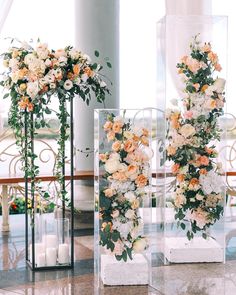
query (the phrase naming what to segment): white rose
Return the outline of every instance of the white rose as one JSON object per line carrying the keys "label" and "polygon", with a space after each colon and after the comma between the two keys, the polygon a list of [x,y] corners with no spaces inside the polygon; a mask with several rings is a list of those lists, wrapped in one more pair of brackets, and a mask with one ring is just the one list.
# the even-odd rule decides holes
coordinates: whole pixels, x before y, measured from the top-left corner
{"label": "white rose", "polygon": [[113,213],[110,215],[114,218],[117,218],[118,217],[120,213],[119,214],[119,210],[115,210],[111,212]]}
{"label": "white rose", "polygon": [[53,64],[52,63],[50,59],[46,59],[45,61],[45,65],[48,67],[49,67]]}
{"label": "white rose", "polygon": [[118,172],[126,172],[127,170],[127,165],[124,163],[120,163],[119,166],[118,170],[120,171]]}
{"label": "white rose", "polygon": [[73,87],[73,84],[71,80],[66,80],[64,84],[64,89],[69,90]]}
{"label": "white rose", "polygon": [[136,195],[131,191],[129,191],[125,193],[124,196],[129,202],[133,202],[136,198]]}
{"label": "white rose", "polygon": [[140,253],[144,251],[147,247],[148,246],[147,241],[145,238],[141,238],[137,240],[133,243],[133,249],[135,253]]}
{"label": "white rose", "polygon": [[67,62],[67,58],[65,56],[61,56],[61,58],[60,56],[58,60],[60,64],[61,65],[65,65]]}
{"label": "white rose", "polygon": [[48,56],[48,47],[46,43],[42,44],[39,44],[36,48],[36,52],[39,58],[42,59],[46,59]]}
{"label": "white rose", "polygon": [[129,219],[134,219],[135,215],[135,211],[131,209],[128,209],[125,214],[125,217]]}
{"label": "white rose", "polygon": [[17,59],[15,58],[13,58],[9,60],[9,66],[12,70],[13,72],[17,70],[18,68],[19,63]]}
{"label": "white rose", "polygon": [[217,78],[213,85],[214,85],[214,87],[217,93],[222,93],[224,90],[226,81],[224,80],[226,79],[221,78]]}
{"label": "white rose", "polygon": [[109,158],[112,159],[116,160],[120,160],[120,155],[117,153],[112,153]]}
{"label": "white rose", "polygon": [[85,54],[83,54],[83,58],[89,62],[90,64],[91,60],[91,59],[89,55]]}
{"label": "white rose", "polygon": [[105,170],[109,173],[111,174],[117,171],[118,171],[120,163],[120,162],[115,159],[110,158],[106,161],[105,166]]}
{"label": "white rose", "polygon": [[196,132],[195,128],[191,125],[190,124],[186,124],[184,125],[180,128],[179,133],[185,137],[186,138],[191,136],[195,134]]}
{"label": "white rose", "polygon": [[39,91],[38,83],[36,80],[35,82],[31,82],[27,83],[27,89],[26,91],[28,95],[32,98],[33,98],[37,95]]}
{"label": "white rose", "polygon": [[103,81],[100,82],[100,87],[103,88],[107,86],[107,84]]}
{"label": "white rose", "polygon": [[81,79],[83,82],[86,82],[88,78],[88,75],[86,74],[82,74]]}
{"label": "white rose", "polygon": [[80,51],[76,50],[78,49],[72,48],[69,52],[69,56],[73,59],[78,59],[79,58],[81,54]]}
{"label": "white rose", "polygon": [[24,63],[28,65],[35,62],[36,58],[37,59],[35,55],[31,53],[29,54],[27,54],[24,59]]}

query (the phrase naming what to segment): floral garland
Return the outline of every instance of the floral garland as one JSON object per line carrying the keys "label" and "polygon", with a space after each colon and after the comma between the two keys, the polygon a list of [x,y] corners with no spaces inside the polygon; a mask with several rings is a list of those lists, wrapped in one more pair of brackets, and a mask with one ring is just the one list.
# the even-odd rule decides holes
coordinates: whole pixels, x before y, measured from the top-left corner
{"label": "floral garland", "polygon": [[187,229],[187,237],[190,241],[197,232],[201,232],[203,238],[209,237],[208,229],[220,218],[223,213],[223,187],[221,163],[217,163],[217,157],[218,153],[214,144],[215,141],[219,141],[222,133],[217,122],[217,118],[223,114],[223,110],[225,99],[224,94],[225,79],[212,77],[215,71],[221,71],[221,67],[219,63],[217,54],[213,52],[210,43],[200,44],[196,35],[193,42],[190,46],[191,52],[189,56],[182,57],[181,62],[177,64],[178,72],[185,84],[185,88],[182,103],[182,110],[172,110],[167,114],[168,126],[168,136],[169,144],[167,148],[167,159],[173,161],[172,172],[176,177],[177,183],[174,193],[174,207],[176,212],[175,217],[182,229],[186,229],[185,221],[190,222],[191,227]]}
{"label": "floral garland", "polygon": [[[60,125],[60,131],[58,141],[58,151],[56,169],[56,173],[60,186],[59,199],[70,202],[66,197],[65,183],[65,176],[63,172],[63,163],[66,157],[65,152],[65,141],[69,138],[68,129],[69,127],[68,122],[69,114],[66,108],[66,103],[71,101],[75,95],[79,95],[88,105],[91,99],[91,94],[95,94],[96,100],[104,104],[105,96],[109,91],[106,84],[103,79],[101,74],[102,66],[96,63],[92,63],[89,57],[73,47],[68,46],[64,49],[54,50],[49,50],[47,44],[37,43],[35,48],[24,42],[17,41],[20,46],[13,46],[6,52],[1,55],[3,59],[3,64],[6,68],[0,85],[4,87],[6,92],[3,98],[11,97],[11,104],[9,114],[9,126],[13,129],[16,139],[16,143],[19,147],[25,173],[25,177],[31,178],[31,192],[38,191],[45,198],[49,198],[49,194],[41,190],[34,178],[39,174],[39,167],[34,163],[38,156],[32,152],[33,148],[33,141],[29,139],[36,134],[36,130],[45,127],[49,127],[44,116],[53,112],[53,100],[57,98],[59,103],[59,111],[56,112]],[[28,128],[25,128],[25,122],[28,122]],[[108,61],[106,66],[111,67],[111,65]],[[96,58],[100,54],[95,51]],[[16,41],[12,38],[12,43]]]}
{"label": "floral garland", "polygon": [[109,113],[103,128],[106,134],[107,141],[111,146],[111,150],[99,155],[99,166],[105,170],[103,178],[105,182],[100,184],[99,195],[100,207],[99,211],[100,215],[100,244],[112,253],[119,260],[127,261],[127,258],[132,259],[133,252],[138,253],[143,252],[148,246],[146,237],[142,235],[143,229],[143,223],[139,213],[139,209],[147,195],[150,174],[150,155],[148,153],[150,142],[148,129],[142,128],[138,128],[131,124],[129,119],[126,123],[123,117]]}

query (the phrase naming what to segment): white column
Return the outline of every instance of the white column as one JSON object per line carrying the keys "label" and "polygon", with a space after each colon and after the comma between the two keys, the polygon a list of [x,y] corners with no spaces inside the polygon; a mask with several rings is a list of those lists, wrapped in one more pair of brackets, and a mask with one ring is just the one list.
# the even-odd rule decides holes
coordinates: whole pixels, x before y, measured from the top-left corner
{"label": "white column", "polygon": [[1,200],[2,206],[2,231],[4,232],[8,232],[9,230],[9,212],[8,195],[8,186],[6,185],[2,185],[2,202]]}
{"label": "white column", "polygon": [[169,15],[202,15],[200,14],[207,15],[211,15],[212,11],[212,0],[166,0],[166,14]]}
{"label": "white column", "polygon": [[[119,0],[75,0],[76,26],[76,47],[90,56],[95,61],[94,51],[98,50],[100,54],[98,60],[104,67],[103,73],[112,81],[113,85],[111,86],[108,84],[112,94],[110,97],[108,94],[105,102],[106,108],[119,108]],[[89,108],[78,96],[75,100],[75,127],[74,131],[76,148],[84,150],[87,147],[93,150],[94,130],[93,110],[96,108],[103,108],[103,105],[95,102],[95,98],[91,102]],[[90,154],[87,159],[84,154],[77,153],[75,164],[76,170],[93,170],[93,154]],[[105,66],[104,58],[108,57],[112,65],[111,69]]]}

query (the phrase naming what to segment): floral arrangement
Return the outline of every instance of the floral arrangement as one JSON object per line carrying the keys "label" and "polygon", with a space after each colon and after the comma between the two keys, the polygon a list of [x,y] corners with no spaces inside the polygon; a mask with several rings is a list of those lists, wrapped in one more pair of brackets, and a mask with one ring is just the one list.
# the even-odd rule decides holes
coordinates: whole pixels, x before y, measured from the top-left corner
{"label": "floral arrangement", "polygon": [[187,229],[187,236],[189,240],[193,239],[194,235],[200,232],[203,238],[207,238],[208,234],[208,229],[220,218],[223,213],[223,195],[222,164],[217,162],[217,157],[218,153],[216,149],[215,143],[220,140],[222,132],[216,119],[223,114],[223,109],[225,101],[224,92],[225,80],[214,76],[215,71],[221,71],[221,66],[219,62],[217,54],[213,52],[210,43],[201,44],[196,36],[190,46],[191,52],[189,56],[184,56],[177,65],[178,71],[185,85],[182,101],[182,106],[177,109],[173,109],[167,114],[168,128],[168,136],[169,144],[167,148],[167,159],[173,161],[172,172],[176,177],[177,182],[174,193],[175,220],[178,220],[178,224],[184,231],[186,227],[185,221],[190,222],[190,228]]}
{"label": "floral arrangement", "polygon": [[[18,41],[17,46],[10,47],[6,53],[2,53],[3,63],[6,68],[0,85],[4,87],[6,93],[3,98],[11,97],[11,104],[9,114],[9,125],[13,129],[16,139],[16,143],[19,147],[24,166],[25,176],[31,178],[31,189],[40,191],[40,187],[36,188],[36,183],[35,178],[39,173],[39,168],[35,163],[37,156],[33,151],[33,140],[29,140],[36,134],[37,129],[43,128],[48,126],[44,116],[54,111],[59,119],[60,126],[58,142],[58,150],[56,172],[60,186],[61,199],[66,201],[65,178],[63,171],[63,167],[66,156],[65,153],[65,141],[69,138],[68,129],[69,128],[68,119],[70,115],[67,110],[66,103],[71,102],[75,95],[79,95],[88,105],[94,93],[97,102],[104,103],[105,97],[109,91],[101,73],[102,67],[99,63],[92,63],[90,58],[75,48],[70,46],[57,50],[49,50],[47,44],[37,43],[35,49],[28,43]],[[59,103],[59,111],[53,110],[53,105],[56,98]],[[49,197],[48,193],[41,192],[45,197]],[[95,56],[98,57],[99,53],[95,50]],[[106,66],[111,67],[111,65],[108,61]],[[12,43],[16,42],[13,38]]]}
{"label": "floral arrangement", "polygon": [[139,213],[139,208],[142,206],[144,199],[148,194],[148,189],[150,174],[150,147],[149,131],[145,128],[138,127],[132,124],[130,120],[125,121],[124,117],[116,116],[112,113],[108,113],[103,128],[106,135],[106,141],[109,143],[110,149],[104,153],[99,154],[99,167],[104,170],[103,179],[100,183],[99,194],[100,234],[100,244],[113,254],[117,260],[122,260],[127,261],[127,258],[132,259],[133,253],[139,253],[144,251],[148,245],[146,237],[142,235],[143,229],[143,223]]}

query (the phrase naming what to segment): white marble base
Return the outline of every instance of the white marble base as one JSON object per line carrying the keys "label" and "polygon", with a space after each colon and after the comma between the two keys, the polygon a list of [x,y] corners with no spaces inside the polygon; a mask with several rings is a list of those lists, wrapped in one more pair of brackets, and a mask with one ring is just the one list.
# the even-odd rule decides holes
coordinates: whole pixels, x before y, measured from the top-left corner
{"label": "white marble base", "polygon": [[109,285],[113,286],[118,285],[144,285],[148,284],[148,263],[146,259],[140,254],[136,254],[133,258],[133,260],[127,260],[127,262],[121,261],[117,261],[115,257],[111,255],[107,255],[103,254],[105,255],[101,255],[101,279],[104,285]]}
{"label": "white marble base", "polygon": [[189,263],[212,262],[224,262],[224,251],[222,247],[218,242],[211,238],[207,239],[207,240],[200,237],[197,237],[190,241],[184,237],[173,237],[169,238],[165,238],[165,256],[169,262],[174,263]]}

